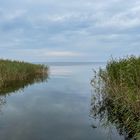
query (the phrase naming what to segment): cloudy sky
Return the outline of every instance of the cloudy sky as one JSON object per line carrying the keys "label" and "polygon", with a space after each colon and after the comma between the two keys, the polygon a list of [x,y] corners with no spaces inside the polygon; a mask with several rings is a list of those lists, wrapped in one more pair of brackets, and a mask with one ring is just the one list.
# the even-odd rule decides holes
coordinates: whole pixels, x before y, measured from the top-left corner
{"label": "cloudy sky", "polygon": [[105,61],[111,57],[120,57],[133,54],[136,55],[140,55],[140,0],[4,0],[0,2],[0,58],[18,59],[28,61],[36,61],[38,62],[43,61]]}

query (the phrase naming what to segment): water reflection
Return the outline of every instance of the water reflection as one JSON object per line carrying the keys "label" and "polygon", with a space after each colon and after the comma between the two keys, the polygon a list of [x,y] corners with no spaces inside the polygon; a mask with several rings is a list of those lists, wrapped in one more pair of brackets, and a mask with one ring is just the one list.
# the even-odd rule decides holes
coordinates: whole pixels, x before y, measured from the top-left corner
{"label": "water reflection", "polygon": [[20,91],[24,91],[22,90],[30,85],[35,84],[33,83],[38,83],[42,82],[47,81],[48,77],[48,74],[43,74],[45,75],[38,75],[35,77],[29,77],[28,79],[21,81],[7,81],[6,85],[0,87],[0,112],[2,108],[6,103],[6,96],[12,94],[10,93],[14,93]]}
{"label": "water reflection", "polygon": [[[12,94],[12,96],[6,96],[7,103],[2,110],[2,115],[0,115],[0,140],[60,140],[108,140],[106,135],[105,128],[100,128],[95,124],[99,123],[90,118],[89,115],[91,91],[91,87],[90,82],[92,74],[92,68],[98,65],[76,65],[72,66],[67,64],[66,66],[50,66],[51,76],[49,73],[49,82],[46,84],[45,82],[32,85],[27,88],[20,94]],[[112,140],[120,140],[118,135],[115,133]]]}
{"label": "water reflection", "polygon": [[[119,134],[119,135],[123,136],[123,140],[137,140],[137,134],[139,131],[136,126],[137,125],[139,121],[139,117],[135,117],[134,119],[133,113],[126,109],[126,107],[122,107],[119,103],[120,102],[115,102],[110,98],[101,92],[102,89],[95,87],[96,95],[95,93],[92,95],[91,104],[90,116],[97,120],[99,120],[101,126],[107,129],[111,129],[111,126],[114,126],[117,130]],[[113,134],[110,134],[108,135],[112,135]],[[111,131],[109,132],[111,133]],[[130,123],[131,122],[133,123]]]}
{"label": "water reflection", "polygon": [[29,77],[28,79],[21,81],[7,81],[6,86],[4,86],[0,87],[0,95],[5,95],[13,92],[17,92],[18,90],[22,90],[26,87],[35,83],[37,83],[47,81],[48,77],[48,74],[44,74],[46,75],[41,75],[34,77]]}
{"label": "water reflection", "polygon": [[6,96],[0,96],[0,113],[2,111],[2,107],[6,104]]}

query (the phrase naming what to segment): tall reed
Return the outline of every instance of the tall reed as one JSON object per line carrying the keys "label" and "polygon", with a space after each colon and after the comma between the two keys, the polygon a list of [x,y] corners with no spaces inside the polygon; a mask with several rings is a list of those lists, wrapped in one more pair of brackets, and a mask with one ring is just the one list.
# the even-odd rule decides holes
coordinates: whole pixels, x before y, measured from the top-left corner
{"label": "tall reed", "polygon": [[96,115],[102,112],[106,112],[105,114],[109,115],[108,116],[108,121],[111,121],[117,125],[122,126],[129,136],[132,136],[140,139],[140,57],[131,56],[126,58],[125,58],[117,60],[118,59],[113,59],[108,62],[107,65],[105,69],[100,69],[99,72],[95,72],[95,75],[92,81],[92,84],[99,93],[101,98],[97,101],[100,101],[95,103],[93,108],[97,108],[94,111],[96,110],[96,113],[94,112]]}
{"label": "tall reed", "polygon": [[16,82],[28,80],[32,78],[37,78],[37,77],[46,75],[48,71],[48,67],[43,65],[37,64],[33,64],[25,62],[20,61],[16,61],[6,60],[0,59],[0,88],[6,87],[10,85],[8,84],[12,84],[11,83],[16,81]]}

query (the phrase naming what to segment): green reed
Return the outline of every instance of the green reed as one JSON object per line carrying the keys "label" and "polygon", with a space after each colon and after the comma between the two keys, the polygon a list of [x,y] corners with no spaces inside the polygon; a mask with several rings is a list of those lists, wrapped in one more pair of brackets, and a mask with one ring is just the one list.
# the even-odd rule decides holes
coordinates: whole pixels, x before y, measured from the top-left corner
{"label": "green reed", "polygon": [[16,82],[27,81],[31,79],[32,78],[36,78],[41,76],[45,76],[48,72],[48,67],[44,65],[37,64],[33,64],[25,62],[18,61],[4,60],[0,59],[0,89],[1,89],[8,86],[13,83]]}
{"label": "green reed", "polygon": [[121,132],[122,128],[127,133],[128,137],[132,137],[139,138],[140,140],[140,57],[131,56],[126,58],[115,60],[116,59],[111,59],[107,64],[105,69],[100,68],[99,72],[96,72],[92,81],[92,84],[95,88],[96,92],[98,92],[98,100],[97,96],[93,98],[95,99],[96,98],[97,99],[94,103],[94,111],[93,111],[95,116],[99,115],[99,117],[102,113],[102,116],[106,114],[106,120],[111,122],[115,124],[118,127]]}

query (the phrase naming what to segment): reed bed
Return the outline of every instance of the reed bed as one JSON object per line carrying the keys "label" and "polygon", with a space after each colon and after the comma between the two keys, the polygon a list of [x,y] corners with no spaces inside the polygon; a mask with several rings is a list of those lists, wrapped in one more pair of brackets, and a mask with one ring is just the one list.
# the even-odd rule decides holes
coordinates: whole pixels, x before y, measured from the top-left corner
{"label": "reed bed", "polygon": [[26,63],[28,62],[16,61],[6,60],[0,59],[0,89],[6,87],[15,82],[18,82],[16,83],[23,81],[29,81],[31,78],[36,79],[39,77],[43,77],[43,76],[47,75],[48,71],[48,67],[44,65],[36,64]]}
{"label": "reed bed", "polygon": [[99,116],[103,118],[103,114],[105,115],[106,120],[111,122],[115,124],[120,131],[121,132],[125,131],[126,134],[127,132],[128,137],[133,137],[139,139],[140,139],[140,57],[131,56],[126,58],[120,59],[111,59],[107,64],[106,68],[102,69],[100,68],[99,72],[95,72],[94,78],[91,82],[95,89],[99,94],[95,97],[96,101],[94,101],[93,110],[95,116],[99,115]]}

